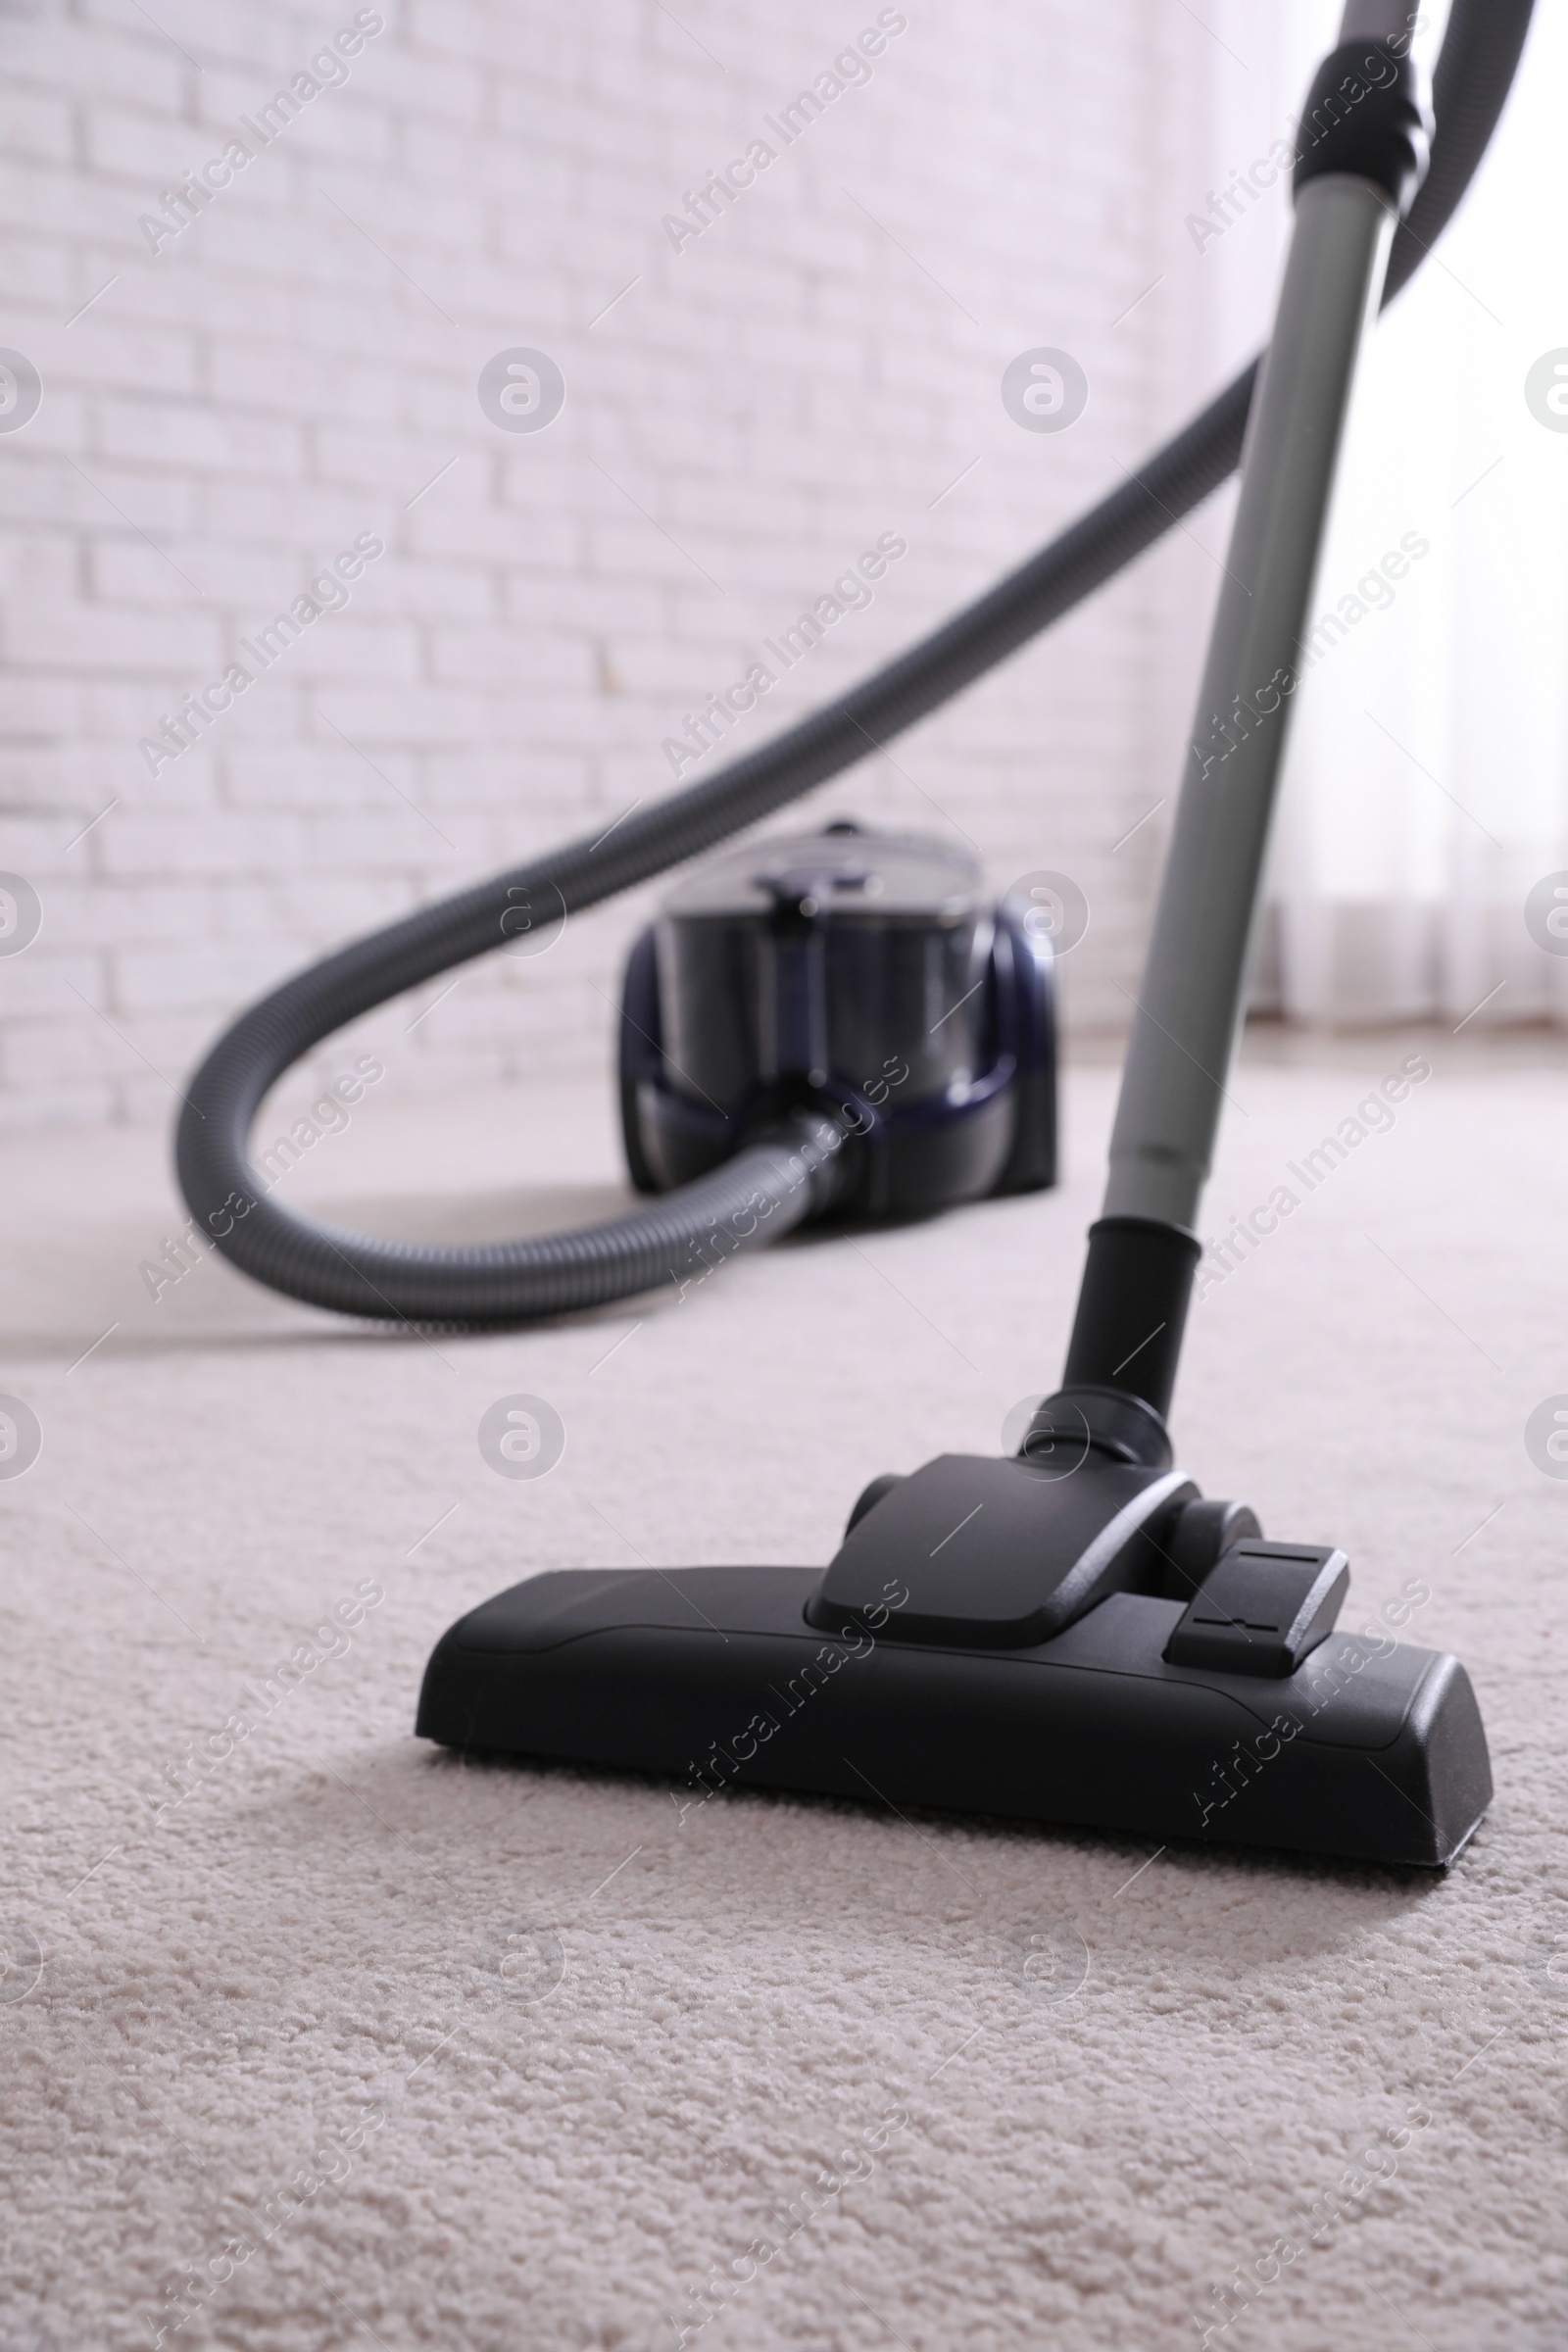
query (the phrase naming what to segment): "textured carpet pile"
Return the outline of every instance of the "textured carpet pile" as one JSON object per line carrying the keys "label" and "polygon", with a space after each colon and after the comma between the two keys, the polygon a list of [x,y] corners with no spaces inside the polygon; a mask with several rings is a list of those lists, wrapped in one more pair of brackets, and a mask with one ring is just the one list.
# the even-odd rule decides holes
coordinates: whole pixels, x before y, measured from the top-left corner
{"label": "textured carpet pile", "polygon": [[[1286,1187],[1299,1199],[1196,1306],[1175,1419],[1181,1460],[1207,1492],[1250,1499],[1269,1533],[1342,1543],[1354,1571],[1347,1625],[1404,1609],[1404,1637],[1466,1659],[1490,1729],[1498,1795],[1474,1845],[1447,1879],[739,1793],[687,1810],[658,1782],[461,1762],[411,1737],[423,1657],[452,1618],[516,1578],[556,1565],[825,1560],[866,1478],[951,1448],[997,1449],[1009,1411],[1054,1384],[1102,1163],[1114,1074],[1070,1074],[1063,1188],[889,1232],[795,1241],[670,1296],[522,1335],[425,1339],[346,1327],[257,1292],[179,1239],[162,1138],[55,1136],[5,1145],[6,1391],[37,1415],[43,1450],[24,1477],[2,1477],[5,1838],[0,1899],[4,2352],[590,2347],[1097,2348],[1560,2347],[1568,2334],[1568,1888],[1563,1826],[1568,1487],[1530,1458],[1526,1422],[1568,1384],[1568,1069],[1406,1038],[1373,1039],[1304,1066],[1242,1069],[1205,1225],[1218,1236]],[[295,1198],[407,1235],[507,1233],[602,1213],[622,1198],[604,1084],[417,1104],[385,1084],[285,1179]],[[496,1477],[475,1440],[486,1407],[522,1391],[556,1407],[567,1446],[548,1478]],[[1414,1051],[1432,1070],[1311,1189],[1291,1174]]]}

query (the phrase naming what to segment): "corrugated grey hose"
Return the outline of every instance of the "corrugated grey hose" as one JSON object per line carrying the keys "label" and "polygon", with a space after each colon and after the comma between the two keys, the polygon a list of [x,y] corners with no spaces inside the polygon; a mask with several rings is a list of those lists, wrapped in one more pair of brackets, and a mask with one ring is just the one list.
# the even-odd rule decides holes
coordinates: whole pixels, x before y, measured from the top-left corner
{"label": "corrugated grey hose", "polygon": [[[326,1308],[372,1318],[491,1328],[583,1307],[701,1274],[719,1255],[777,1237],[832,1198],[840,1132],[808,1113],[701,1181],[604,1224],[512,1244],[436,1250],[369,1238],[297,1217],[270,1198],[247,1153],[250,1125],[269,1088],[320,1040],[393,996],[504,944],[519,905],[572,914],[702,853],[808,792],[940,707],[1110,579],[1211,493],[1238,466],[1258,365],[1256,361],[1129,480],[1000,583],[895,661],[769,744],[618,826],[597,845],[580,840],[400,920],[308,967],[244,1013],[218,1042],[191,1081],[176,1136],[177,1176],[193,1216],[234,1265],[270,1287]],[[1394,242],[1384,302],[1402,289],[1457,207],[1488,144],[1515,74],[1533,0],[1454,0],[1434,80],[1435,135],[1430,172]]]}

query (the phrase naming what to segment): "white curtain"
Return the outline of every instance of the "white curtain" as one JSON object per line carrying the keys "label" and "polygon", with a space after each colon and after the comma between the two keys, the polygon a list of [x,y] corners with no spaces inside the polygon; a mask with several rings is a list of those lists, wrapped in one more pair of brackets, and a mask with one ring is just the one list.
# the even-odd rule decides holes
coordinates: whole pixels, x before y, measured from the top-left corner
{"label": "white curtain", "polygon": [[[1270,915],[1258,962],[1258,1001],[1294,1018],[1324,1024],[1430,1017],[1473,1025],[1568,1018],[1568,955],[1548,954],[1525,925],[1530,891],[1568,862],[1568,433],[1541,421],[1527,403],[1527,378],[1549,354],[1561,352],[1568,385],[1568,198],[1561,160],[1568,73],[1568,11],[1541,0],[1514,93],[1470,197],[1416,279],[1383,318],[1367,352],[1313,609],[1318,655],[1299,692],[1272,865]],[[1295,66],[1302,44],[1300,21],[1280,27],[1279,41]]]}

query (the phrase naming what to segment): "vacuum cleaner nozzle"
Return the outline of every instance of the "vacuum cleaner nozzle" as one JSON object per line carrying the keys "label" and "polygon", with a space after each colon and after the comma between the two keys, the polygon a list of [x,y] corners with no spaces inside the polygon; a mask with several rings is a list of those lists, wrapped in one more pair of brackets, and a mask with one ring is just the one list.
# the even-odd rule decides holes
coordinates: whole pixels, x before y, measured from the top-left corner
{"label": "vacuum cleaner nozzle", "polygon": [[[1076,1448],[1052,1437],[1010,1459],[950,1455],[867,1489],[827,1572],[792,1567],[548,1573],[512,1588],[452,1626],[427,1665],[416,1732],[446,1745],[675,1775],[690,1805],[741,1785],[815,1792],[896,1807],[935,1806],[1222,1845],[1260,1844],[1426,1868],[1451,1864],[1476,1828],[1493,1792],[1485,1738],[1468,1676],[1452,1656],[1333,1630],[1349,1581],[1344,1553],[1328,1545],[1265,1543],[1246,1506],[1204,1499],[1181,1471],[1134,1459],[1090,1433]],[[1084,1425],[1082,1397],[1055,1414],[1063,1429]]]}

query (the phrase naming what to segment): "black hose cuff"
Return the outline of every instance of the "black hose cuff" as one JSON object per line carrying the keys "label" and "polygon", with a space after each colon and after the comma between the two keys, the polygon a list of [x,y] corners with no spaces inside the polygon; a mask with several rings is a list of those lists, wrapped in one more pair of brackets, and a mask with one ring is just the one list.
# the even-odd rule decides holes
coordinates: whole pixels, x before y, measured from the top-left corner
{"label": "black hose cuff", "polygon": [[1300,122],[1293,185],[1296,196],[1310,179],[1329,174],[1350,174],[1382,186],[1402,219],[1425,177],[1430,162],[1433,125],[1417,73],[1402,43],[1352,41],[1336,48],[1323,62],[1311,87]]}
{"label": "black hose cuff", "polygon": [[1197,1237],[1183,1228],[1141,1217],[1115,1215],[1100,1219],[1090,1229],[1088,1253],[1063,1379],[1064,1390],[1087,1386],[1120,1392],[1140,1398],[1162,1418],[1169,1411],[1194,1272],[1202,1249]]}

